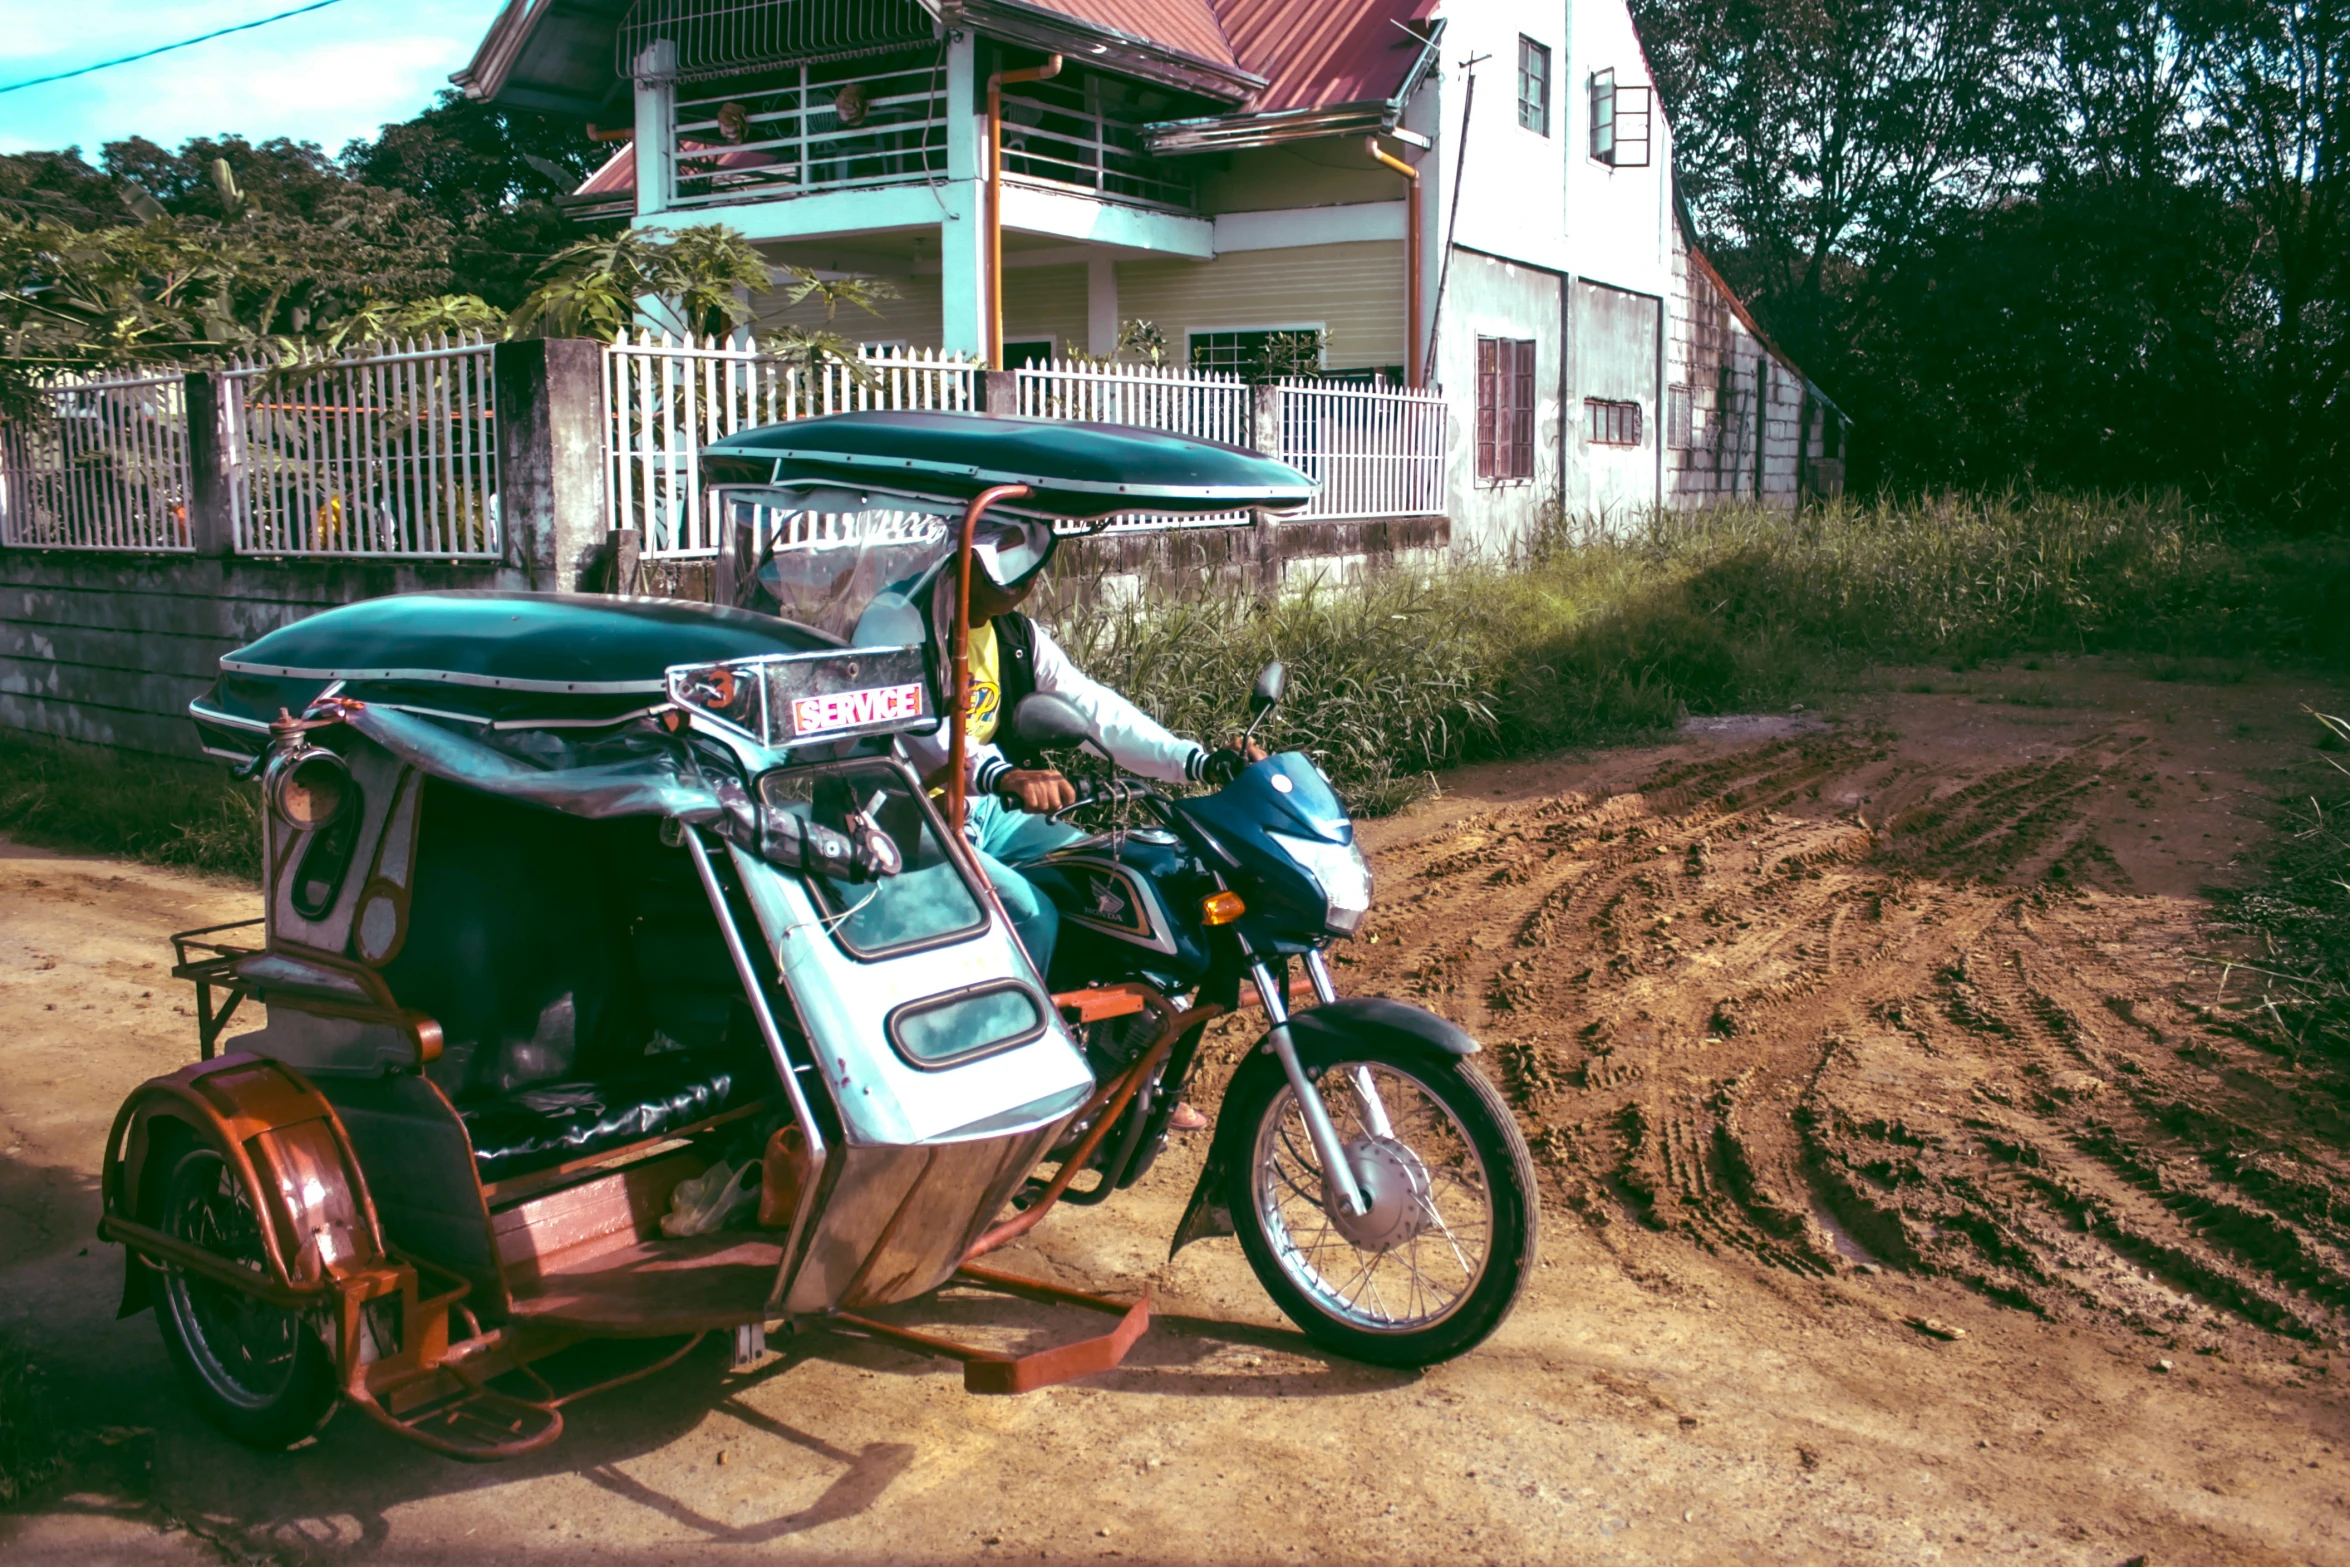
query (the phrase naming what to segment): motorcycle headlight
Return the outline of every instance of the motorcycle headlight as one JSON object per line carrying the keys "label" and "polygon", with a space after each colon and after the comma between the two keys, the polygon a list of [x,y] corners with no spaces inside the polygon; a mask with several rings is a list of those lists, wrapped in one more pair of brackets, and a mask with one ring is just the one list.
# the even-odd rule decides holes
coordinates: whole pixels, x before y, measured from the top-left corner
{"label": "motorcycle headlight", "polygon": [[1318,882],[1328,903],[1328,928],[1335,933],[1352,936],[1371,907],[1372,879],[1366,859],[1354,845],[1329,843],[1275,832],[1267,835]]}

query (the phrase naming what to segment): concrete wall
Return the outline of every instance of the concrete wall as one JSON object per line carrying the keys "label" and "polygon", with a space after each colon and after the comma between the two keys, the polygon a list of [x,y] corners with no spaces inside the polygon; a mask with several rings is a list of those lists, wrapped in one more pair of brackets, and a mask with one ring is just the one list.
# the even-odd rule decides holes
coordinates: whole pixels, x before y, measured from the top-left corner
{"label": "concrete wall", "polygon": [[527,587],[523,572],[507,567],[310,561],[281,561],[0,549],[0,730],[192,759],[201,755],[185,705],[213,682],[220,657],[285,624],[336,605],[389,594],[454,588]]}
{"label": "concrete wall", "polygon": [[[1653,507],[1659,499],[1660,335],[1664,329],[1664,299],[1579,279],[1572,286],[1573,307],[1571,373],[1565,423],[1568,480],[1562,498],[1569,513],[1618,523]],[[1590,401],[1630,402],[1641,408],[1638,442],[1626,446],[1591,440]]]}
{"label": "concrete wall", "polygon": [[1685,398],[1689,411],[1686,430],[1666,430],[1665,489],[1668,504],[1684,508],[1740,499],[1793,507],[1810,495],[1837,493],[1842,487],[1843,415],[1822,399],[1798,370],[1763,343],[1712,272],[1693,251],[1676,251],[1677,289],[1667,353],[1668,403]]}

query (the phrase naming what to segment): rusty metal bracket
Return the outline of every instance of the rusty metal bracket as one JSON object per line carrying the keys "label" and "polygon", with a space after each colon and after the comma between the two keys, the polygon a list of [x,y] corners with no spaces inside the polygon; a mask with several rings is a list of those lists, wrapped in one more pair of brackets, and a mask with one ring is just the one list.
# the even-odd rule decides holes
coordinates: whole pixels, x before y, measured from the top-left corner
{"label": "rusty metal bracket", "polygon": [[[219,1036],[250,989],[234,973],[236,962],[260,949],[212,939],[221,933],[264,925],[267,921],[257,918],[172,934],[170,938],[176,956],[172,976],[196,984],[201,1059],[209,1061],[215,1057]],[[211,1003],[214,985],[228,986],[228,996],[216,1010]]]}
{"label": "rusty metal bracket", "polygon": [[968,1393],[1004,1395],[1022,1393],[1115,1369],[1148,1326],[1153,1296],[1147,1283],[1139,1300],[1129,1302],[1058,1287],[1044,1282],[966,1265],[949,1282],[1050,1305],[1068,1306],[1119,1316],[1120,1322],[1109,1333],[1017,1357],[843,1312],[810,1326],[831,1330],[846,1329],[925,1354],[963,1363],[965,1388]]}

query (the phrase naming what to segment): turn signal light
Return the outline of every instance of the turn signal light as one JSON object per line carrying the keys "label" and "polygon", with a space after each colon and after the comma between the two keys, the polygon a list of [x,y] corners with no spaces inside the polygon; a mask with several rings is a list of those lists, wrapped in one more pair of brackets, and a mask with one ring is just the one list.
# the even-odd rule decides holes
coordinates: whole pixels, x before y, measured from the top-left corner
{"label": "turn signal light", "polygon": [[1247,908],[1239,895],[1230,891],[1220,891],[1203,899],[1201,907],[1204,923],[1210,926],[1220,926],[1234,922],[1245,914]]}

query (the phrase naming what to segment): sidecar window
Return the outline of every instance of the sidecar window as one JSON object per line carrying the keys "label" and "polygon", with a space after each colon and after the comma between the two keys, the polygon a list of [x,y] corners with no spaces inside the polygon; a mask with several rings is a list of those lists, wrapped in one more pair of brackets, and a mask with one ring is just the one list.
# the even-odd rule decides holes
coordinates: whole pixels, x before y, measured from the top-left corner
{"label": "sidecar window", "polygon": [[960,1064],[1034,1039],[1043,1029],[1046,1015],[1032,990],[1016,982],[997,982],[903,1005],[889,1016],[887,1034],[900,1056],[917,1069],[934,1070]]}
{"label": "sidecar window", "polygon": [[759,779],[760,796],[769,805],[838,830],[852,811],[867,810],[897,845],[905,867],[899,875],[860,885],[813,874],[804,879],[833,925],[835,938],[854,958],[876,959],[965,938],[986,926],[984,904],[961,867],[945,850],[941,824],[908,775],[891,765],[870,761],[772,771]]}

